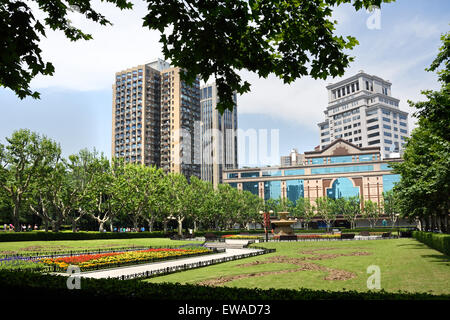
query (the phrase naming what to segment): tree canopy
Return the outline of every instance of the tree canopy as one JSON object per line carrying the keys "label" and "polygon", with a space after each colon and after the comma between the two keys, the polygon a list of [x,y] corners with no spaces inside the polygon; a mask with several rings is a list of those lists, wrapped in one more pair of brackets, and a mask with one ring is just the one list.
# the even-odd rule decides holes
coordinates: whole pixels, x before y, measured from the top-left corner
{"label": "tree canopy", "polygon": [[[243,94],[250,90],[250,83],[242,80],[237,71],[245,69],[264,77],[274,74],[286,83],[290,83],[307,74],[316,80],[343,75],[345,70],[353,59],[346,52],[359,43],[353,36],[342,37],[334,34],[336,21],[331,18],[335,7],[344,4],[350,4],[357,10],[370,8],[392,0],[239,0],[206,0],[202,1],[184,0],[146,0],[148,11],[143,18],[143,26],[160,32],[164,58],[184,70],[181,77],[190,84],[199,74],[205,81],[214,76],[218,88],[219,102],[217,108],[222,112],[227,109],[232,110],[234,106],[233,93]],[[67,16],[69,12],[76,11],[87,19],[103,25],[112,24],[107,18],[92,8],[91,1],[79,0],[61,1],[31,0],[47,17],[41,21],[35,18],[28,1],[4,0],[0,4],[0,42],[2,49],[0,56],[0,86],[10,88],[21,98],[29,96],[39,99],[39,93],[30,89],[30,81],[37,75],[53,75],[54,67],[50,62],[43,62],[39,45],[40,37],[46,35],[46,28],[63,31],[68,39],[72,41],[92,39],[92,35],[83,32],[80,28],[73,26]],[[132,2],[124,0],[104,0],[122,9],[132,9]]]}

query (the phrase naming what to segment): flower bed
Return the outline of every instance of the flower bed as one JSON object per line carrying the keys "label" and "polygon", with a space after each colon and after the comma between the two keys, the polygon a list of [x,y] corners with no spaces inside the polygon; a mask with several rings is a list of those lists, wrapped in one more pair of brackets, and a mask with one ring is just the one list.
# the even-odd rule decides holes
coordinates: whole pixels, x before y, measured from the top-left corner
{"label": "flower bed", "polygon": [[83,271],[93,270],[129,264],[137,264],[145,262],[150,262],[189,256],[211,253],[212,251],[206,248],[179,249],[160,248],[162,249],[151,249],[123,252],[119,252],[95,254],[90,254],[67,257],[62,257],[50,259],[42,259],[38,260],[44,265],[54,267],[55,270],[66,270],[69,265],[76,265]]}
{"label": "flower bed", "polygon": [[[299,240],[316,239],[340,239],[342,235],[338,234],[300,234],[302,235],[297,235],[297,239]],[[272,238],[275,239],[279,239],[279,236],[276,235]]]}
{"label": "flower bed", "polygon": [[245,239],[256,240],[261,238],[259,236],[243,235],[223,235],[222,238],[227,239]]}

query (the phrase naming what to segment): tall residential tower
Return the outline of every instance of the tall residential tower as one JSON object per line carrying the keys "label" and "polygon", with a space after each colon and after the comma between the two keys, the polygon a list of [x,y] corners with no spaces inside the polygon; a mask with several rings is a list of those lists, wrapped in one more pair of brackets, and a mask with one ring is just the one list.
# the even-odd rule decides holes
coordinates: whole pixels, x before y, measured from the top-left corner
{"label": "tall residential tower", "polygon": [[200,177],[200,162],[199,141],[196,141],[195,126],[200,120],[200,88],[198,79],[191,87],[180,79],[180,69],[172,67],[165,61],[159,59],[154,62],[124,70],[116,73],[116,81],[113,86],[112,157],[117,158],[123,158],[126,162],[157,166],[163,168],[165,172],[179,172],[189,177],[193,175]]}
{"label": "tall residential tower", "polygon": [[201,178],[212,183],[215,187],[222,182],[222,171],[226,169],[236,169],[238,165],[237,137],[236,133],[237,127],[237,112],[236,93],[233,98],[235,103],[233,111],[226,110],[222,115],[216,108],[218,100],[216,83],[208,84],[201,87]]}
{"label": "tall residential tower", "polygon": [[399,100],[391,96],[391,83],[379,77],[360,71],[359,73],[351,77],[327,86],[328,94],[328,106],[325,112],[326,120],[318,124],[320,131],[320,149],[322,150],[332,142],[340,138],[352,143],[359,147],[366,147],[379,146],[383,157],[389,157],[393,154],[401,153],[408,133],[408,113],[399,109]]}

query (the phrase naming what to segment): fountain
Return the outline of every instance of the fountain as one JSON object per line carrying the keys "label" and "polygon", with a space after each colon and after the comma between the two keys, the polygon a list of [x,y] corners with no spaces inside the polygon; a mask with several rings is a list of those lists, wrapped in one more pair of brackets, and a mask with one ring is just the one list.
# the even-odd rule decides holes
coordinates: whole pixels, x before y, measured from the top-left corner
{"label": "fountain", "polygon": [[296,220],[289,220],[288,221],[287,216],[289,212],[279,212],[280,219],[272,221],[272,222],[276,227],[274,231],[275,235],[275,236],[279,237],[279,240],[297,240],[297,237],[294,232],[291,226],[297,222]]}

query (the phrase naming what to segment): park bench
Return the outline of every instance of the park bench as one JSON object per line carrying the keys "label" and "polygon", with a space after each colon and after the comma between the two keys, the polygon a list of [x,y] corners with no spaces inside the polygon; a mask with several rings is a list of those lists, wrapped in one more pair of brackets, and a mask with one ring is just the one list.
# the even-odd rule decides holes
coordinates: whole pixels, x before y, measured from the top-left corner
{"label": "park bench", "polygon": [[354,239],[355,235],[354,233],[341,233],[341,239]]}
{"label": "park bench", "polygon": [[382,234],[382,238],[390,238],[391,236],[391,232],[386,232]]}

